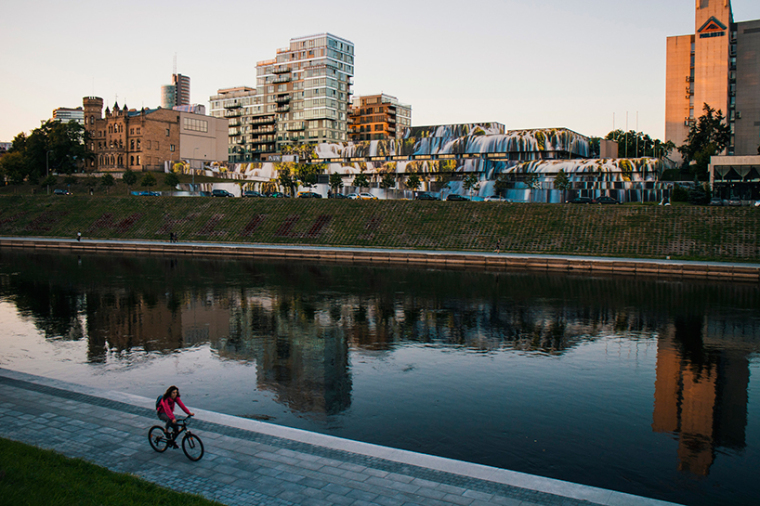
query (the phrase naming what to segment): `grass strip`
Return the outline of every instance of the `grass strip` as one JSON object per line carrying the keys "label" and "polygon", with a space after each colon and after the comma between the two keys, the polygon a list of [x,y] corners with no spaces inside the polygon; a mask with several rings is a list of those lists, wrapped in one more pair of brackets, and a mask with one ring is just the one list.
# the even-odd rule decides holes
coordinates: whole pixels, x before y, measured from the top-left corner
{"label": "grass strip", "polygon": [[24,506],[28,505],[67,506],[74,504],[81,506],[130,506],[147,504],[166,506],[219,506],[220,504],[195,495],[172,491],[125,473],[116,473],[80,459],[69,458],[52,451],[0,438],[0,505]]}

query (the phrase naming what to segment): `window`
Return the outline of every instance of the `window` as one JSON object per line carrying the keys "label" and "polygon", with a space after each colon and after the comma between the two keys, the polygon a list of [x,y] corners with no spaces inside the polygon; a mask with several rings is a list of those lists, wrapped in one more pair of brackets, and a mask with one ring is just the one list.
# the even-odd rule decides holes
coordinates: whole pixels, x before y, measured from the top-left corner
{"label": "window", "polygon": [[138,139],[136,142],[136,146],[137,150],[140,150],[141,148],[141,141]]}
{"label": "window", "polygon": [[173,152],[175,151],[175,145],[171,144],[173,145],[170,145],[170,151]]}
{"label": "window", "polygon": [[130,159],[130,165],[134,165],[135,164],[135,160],[134,156],[131,156]]}
{"label": "window", "polygon": [[168,127],[166,130],[166,136],[170,136],[170,130]]}
{"label": "window", "polygon": [[136,141],[132,140],[130,142],[130,149],[133,150],[135,149],[135,142]]}

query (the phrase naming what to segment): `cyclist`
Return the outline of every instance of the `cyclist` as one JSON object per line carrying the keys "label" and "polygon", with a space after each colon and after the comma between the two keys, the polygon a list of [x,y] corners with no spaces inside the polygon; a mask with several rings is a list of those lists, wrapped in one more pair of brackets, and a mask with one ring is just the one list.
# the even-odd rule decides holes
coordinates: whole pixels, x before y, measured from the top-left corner
{"label": "cyclist", "polygon": [[174,410],[175,404],[178,404],[183,411],[189,415],[194,415],[184,404],[181,400],[179,391],[177,387],[172,384],[166,391],[161,400],[157,409],[157,417],[166,423],[165,427],[169,436],[169,441],[174,448],[178,447],[174,439],[179,431],[174,414]]}

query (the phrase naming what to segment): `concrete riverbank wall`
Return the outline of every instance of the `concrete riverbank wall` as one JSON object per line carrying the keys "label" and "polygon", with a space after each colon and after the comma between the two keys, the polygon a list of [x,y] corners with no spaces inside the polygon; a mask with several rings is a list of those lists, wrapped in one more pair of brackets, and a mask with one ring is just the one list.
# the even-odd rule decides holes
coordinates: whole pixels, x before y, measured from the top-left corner
{"label": "concrete riverbank wall", "polygon": [[131,253],[159,255],[220,256],[230,258],[254,258],[301,261],[340,262],[367,264],[401,264],[445,268],[559,272],[581,274],[608,274],[632,276],[650,276],[675,279],[696,279],[760,283],[760,264],[746,264],[617,258],[608,258],[543,255],[526,255],[506,253],[469,253],[369,248],[339,248],[321,247],[179,242],[175,243],[151,241],[75,240],[36,238],[0,237],[0,248],[22,248],[38,250],[61,250],[76,253]]}

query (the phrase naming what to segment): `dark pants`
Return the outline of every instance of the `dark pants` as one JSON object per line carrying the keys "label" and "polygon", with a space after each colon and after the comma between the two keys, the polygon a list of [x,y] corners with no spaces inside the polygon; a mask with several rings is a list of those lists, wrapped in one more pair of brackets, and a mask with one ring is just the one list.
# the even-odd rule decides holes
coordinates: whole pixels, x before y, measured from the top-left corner
{"label": "dark pants", "polygon": [[170,417],[164,413],[159,413],[158,416],[162,421],[166,422],[165,426],[167,431],[173,430],[173,438],[179,431],[179,426],[171,421]]}

